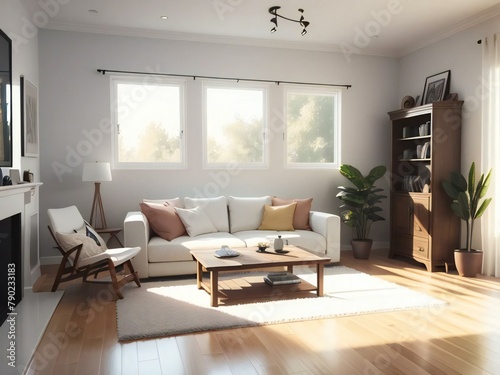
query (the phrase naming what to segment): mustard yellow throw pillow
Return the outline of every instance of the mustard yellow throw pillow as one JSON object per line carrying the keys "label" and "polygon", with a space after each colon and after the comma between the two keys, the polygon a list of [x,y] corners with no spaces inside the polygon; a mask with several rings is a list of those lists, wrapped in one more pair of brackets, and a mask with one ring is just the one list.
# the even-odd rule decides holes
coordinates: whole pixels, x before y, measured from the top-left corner
{"label": "mustard yellow throw pillow", "polygon": [[296,207],[297,203],[295,202],[290,204],[281,206],[276,206],[264,205],[264,211],[263,216],[261,224],[258,229],[261,230],[273,230],[294,231],[293,220]]}

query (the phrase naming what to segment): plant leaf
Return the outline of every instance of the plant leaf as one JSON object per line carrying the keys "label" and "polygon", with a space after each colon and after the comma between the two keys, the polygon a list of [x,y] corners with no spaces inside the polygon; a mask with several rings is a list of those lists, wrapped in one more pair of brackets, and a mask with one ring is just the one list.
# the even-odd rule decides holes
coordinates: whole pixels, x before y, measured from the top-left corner
{"label": "plant leaf", "polygon": [[468,189],[469,197],[473,197],[475,193],[475,164],[476,163],[472,162],[469,172],[468,181]]}
{"label": "plant leaf", "polygon": [[444,180],[443,179],[442,185],[444,189],[448,196],[454,200],[456,200],[460,191],[455,187],[455,185],[448,181]]}
{"label": "plant leaf", "polygon": [[373,168],[369,173],[366,178],[366,181],[370,187],[373,186],[374,182],[379,179],[385,175],[387,169],[384,165],[380,165]]}
{"label": "plant leaf", "polygon": [[483,198],[485,196],[490,184],[492,171],[491,168],[485,179],[481,188],[479,193],[479,198]]}
{"label": "plant leaf", "polygon": [[489,198],[484,200],[473,218],[474,219],[480,218],[482,216],[486,209],[488,207],[492,200],[492,198]]}
{"label": "plant leaf", "polygon": [[460,192],[457,199],[458,207],[460,214],[459,216],[464,220],[469,220],[470,216],[469,205],[469,200],[467,194],[463,192]]}
{"label": "plant leaf", "polygon": [[460,173],[456,171],[455,171],[451,173],[451,179],[450,181],[455,188],[455,189],[459,191],[466,192],[467,190],[467,181],[464,176]]}
{"label": "plant leaf", "polygon": [[346,164],[342,164],[339,169],[340,173],[350,181],[355,186],[359,189],[362,189],[366,187],[366,182],[364,177],[358,169],[351,165]]}

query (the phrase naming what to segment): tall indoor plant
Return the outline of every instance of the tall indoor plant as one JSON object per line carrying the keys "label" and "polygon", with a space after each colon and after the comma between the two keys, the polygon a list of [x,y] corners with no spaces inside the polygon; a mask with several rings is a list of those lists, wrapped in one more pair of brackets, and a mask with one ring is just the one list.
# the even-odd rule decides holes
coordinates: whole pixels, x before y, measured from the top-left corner
{"label": "tall indoor plant", "polygon": [[446,192],[453,200],[451,206],[454,213],[466,223],[466,249],[456,249],[454,253],[455,264],[460,275],[463,276],[474,277],[476,274],[481,273],[483,252],[472,248],[472,239],[475,220],[481,217],[491,202],[492,198],[484,198],[488,189],[491,177],[492,170],[490,169],[487,175],[481,174],[480,178],[476,186],[475,163],[473,162],[470,167],[467,180],[460,172],[455,171],[451,173],[450,180],[443,181],[443,187]]}
{"label": "tall indoor plant", "polygon": [[336,196],[344,203],[339,207],[344,210],[341,213],[341,221],[352,228],[355,228],[356,236],[351,242],[354,257],[360,259],[367,259],[370,253],[373,240],[369,238],[369,233],[373,222],[386,220],[378,214],[383,209],[377,205],[387,196],[379,194],[383,189],[375,187],[374,183],[386,174],[386,167],[382,165],[375,167],[365,176],[356,168],[352,165],[342,164],[339,169],[340,173],[350,181],[354,187],[350,187],[338,186],[339,191]]}

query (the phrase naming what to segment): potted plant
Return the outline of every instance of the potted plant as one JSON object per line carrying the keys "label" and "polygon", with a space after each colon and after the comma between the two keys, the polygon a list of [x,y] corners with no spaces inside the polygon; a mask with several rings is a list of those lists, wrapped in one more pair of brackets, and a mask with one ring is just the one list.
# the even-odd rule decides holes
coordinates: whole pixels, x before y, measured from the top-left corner
{"label": "potted plant", "polygon": [[487,175],[481,174],[480,178],[476,186],[475,171],[475,163],[473,162],[469,170],[468,181],[459,171],[452,172],[449,180],[442,183],[443,187],[446,192],[453,200],[451,207],[454,213],[466,223],[466,249],[456,249],[454,252],[455,265],[459,274],[468,277],[475,277],[482,269],[483,252],[472,248],[472,239],[475,220],[481,217],[491,202],[492,198],[484,198],[488,189],[492,171],[491,168]]}
{"label": "potted plant", "polygon": [[344,203],[339,207],[344,210],[340,214],[342,222],[356,231],[356,237],[351,240],[351,244],[354,257],[358,259],[366,259],[369,257],[373,241],[369,236],[370,229],[373,222],[386,220],[378,214],[383,209],[377,205],[382,199],[388,196],[378,194],[384,189],[374,187],[374,183],[386,174],[386,167],[382,165],[375,167],[365,176],[356,168],[351,165],[344,164],[340,166],[339,171],[345,177],[355,186],[353,187],[338,186],[339,192],[336,196]]}

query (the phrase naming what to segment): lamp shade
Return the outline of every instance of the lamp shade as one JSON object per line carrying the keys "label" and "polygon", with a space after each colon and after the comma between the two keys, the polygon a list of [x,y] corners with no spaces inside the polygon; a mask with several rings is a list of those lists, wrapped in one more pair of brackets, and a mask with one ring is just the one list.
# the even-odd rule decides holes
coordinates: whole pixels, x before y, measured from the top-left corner
{"label": "lamp shade", "polygon": [[89,163],[85,163],[83,167],[82,181],[101,182],[108,181],[112,181],[112,177],[111,172],[110,163],[106,162],[91,162]]}

